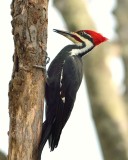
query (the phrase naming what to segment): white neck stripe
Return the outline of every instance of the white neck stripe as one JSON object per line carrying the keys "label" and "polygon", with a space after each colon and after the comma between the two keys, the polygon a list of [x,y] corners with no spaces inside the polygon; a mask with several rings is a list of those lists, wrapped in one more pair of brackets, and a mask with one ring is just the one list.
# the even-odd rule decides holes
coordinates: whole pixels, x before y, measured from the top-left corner
{"label": "white neck stripe", "polygon": [[86,45],[84,48],[78,49],[72,49],[71,54],[71,56],[76,55],[78,55],[82,53],[86,52],[87,48]]}
{"label": "white neck stripe", "polygon": [[80,45],[80,44],[75,44],[78,46],[80,46],[78,48],[74,49],[71,50],[71,56],[76,55],[82,55],[80,54],[85,53],[95,45],[89,40],[87,39],[82,39],[84,43],[83,48],[82,47],[82,43],[81,43],[81,48]]}

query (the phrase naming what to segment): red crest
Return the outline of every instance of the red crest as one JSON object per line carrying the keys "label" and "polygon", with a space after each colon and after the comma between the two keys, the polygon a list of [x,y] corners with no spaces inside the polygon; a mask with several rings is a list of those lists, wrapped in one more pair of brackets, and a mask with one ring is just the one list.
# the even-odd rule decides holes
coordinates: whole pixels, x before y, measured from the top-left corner
{"label": "red crest", "polygon": [[90,35],[93,39],[93,41],[95,45],[99,45],[99,44],[108,40],[109,39],[105,37],[101,35],[101,34],[94,31],[88,30],[84,30],[84,32]]}

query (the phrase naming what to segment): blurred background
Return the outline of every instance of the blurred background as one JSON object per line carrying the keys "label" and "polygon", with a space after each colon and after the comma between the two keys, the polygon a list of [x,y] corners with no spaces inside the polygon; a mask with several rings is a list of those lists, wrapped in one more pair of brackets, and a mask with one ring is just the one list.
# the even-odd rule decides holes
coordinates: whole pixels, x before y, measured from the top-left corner
{"label": "blurred background", "polygon": [[[85,56],[83,60],[84,66],[84,75],[82,83],[77,95],[77,97],[72,114],[62,133],[58,148],[53,152],[49,151],[48,145],[45,146],[43,153],[42,159],[51,160],[79,159],[84,160],[128,160],[128,92],[128,18],[128,1],[126,0],[74,0],[50,0],[49,2],[48,17],[49,15],[48,24],[48,40],[47,51],[51,61],[63,47],[71,43],[69,40],[53,32],[53,28],[57,29],[74,31],[82,29],[88,29],[95,30],[99,32],[109,39],[109,41],[95,48],[92,52]],[[2,1],[0,7],[0,17],[1,21],[0,30],[0,90],[1,88],[0,97],[0,145],[1,155],[0,160],[4,160],[5,156],[8,151],[8,134],[7,136],[9,125],[8,102],[8,85],[11,78],[12,69],[13,65],[12,58],[14,50],[11,22],[10,8],[11,0],[6,1]]]}

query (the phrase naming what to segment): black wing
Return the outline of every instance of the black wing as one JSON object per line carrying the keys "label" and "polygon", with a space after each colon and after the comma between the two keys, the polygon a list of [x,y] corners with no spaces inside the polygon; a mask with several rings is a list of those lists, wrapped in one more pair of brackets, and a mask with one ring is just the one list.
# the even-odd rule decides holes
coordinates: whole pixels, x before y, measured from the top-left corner
{"label": "black wing", "polygon": [[[60,82],[56,89],[57,91],[56,96],[54,100],[55,104],[51,105],[53,106],[48,106],[47,111],[47,115],[52,115],[49,117],[55,117],[54,122],[52,129],[51,134],[49,138],[49,143],[51,150],[53,150],[57,147],[60,137],[61,132],[67,121],[70,115],[75,101],[76,95],[77,92],[81,83],[82,77],[82,63],[80,58],[76,57],[71,57],[71,56],[67,58],[66,59],[63,65],[63,69],[60,76]],[[52,109],[52,114],[51,112]],[[50,107],[52,108],[49,108]]]}
{"label": "black wing", "polygon": [[67,58],[63,66],[63,68],[60,85],[60,96],[64,104],[63,113],[62,117],[63,117],[62,123],[63,121],[63,126],[64,126],[68,119],[72,110],[76,97],[76,94],[78,90],[81,83],[83,74],[82,67],[82,62],[81,58],[80,58],[76,56],[71,56]]}
{"label": "black wing", "polygon": [[42,140],[41,139],[40,150],[40,154],[48,138],[49,142],[49,145],[52,152],[58,145],[58,144],[62,130],[66,123],[71,113],[76,98],[76,94],[78,90],[82,80],[82,74],[83,76],[82,67],[82,59],[76,56],[70,56],[65,59],[63,66],[61,70],[61,73],[53,73],[56,75],[52,75],[51,71],[52,67],[55,67],[54,64],[49,71],[51,75],[49,78],[49,84],[46,84],[46,119],[43,125]]}
{"label": "black wing", "polygon": [[[46,107],[46,119],[44,123],[43,122],[43,127],[40,144],[39,145],[39,151],[38,156],[39,154],[39,159],[41,159],[41,153],[45,144],[48,138],[49,142],[49,145],[52,151],[53,149],[57,147],[60,138],[61,132],[67,121],[70,115],[75,101],[76,95],[77,92],[81,83],[82,79],[83,72],[82,71],[82,61],[80,57],[74,56],[70,56],[69,54],[73,46],[67,46],[65,50],[65,47],[56,57],[52,62],[48,70],[48,74],[49,78],[48,77],[48,82],[46,85],[45,91]],[[66,50],[67,52],[64,51]]]}

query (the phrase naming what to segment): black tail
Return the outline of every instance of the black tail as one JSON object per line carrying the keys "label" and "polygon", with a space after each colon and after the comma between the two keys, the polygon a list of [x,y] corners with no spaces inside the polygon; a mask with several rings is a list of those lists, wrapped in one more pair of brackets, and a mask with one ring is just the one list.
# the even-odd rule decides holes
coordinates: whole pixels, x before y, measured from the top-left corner
{"label": "black tail", "polygon": [[62,130],[62,125],[60,125],[61,123],[60,121],[58,125],[57,121],[55,121],[53,125],[53,127],[50,135],[48,140],[49,142],[49,146],[52,152],[58,145],[58,144]]}
{"label": "black tail", "polygon": [[57,108],[55,119],[54,123],[53,123],[51,132],[48,139],[49,143],[49,146],[52,152],[56,147],[57,147],[59,142],[61,133],[65,123],[64,120],[64,114],[63,116],[64,110],[64,105],[61,99],[59,100],[59,104]]}
{"label": "black tail", "polygon": [[53,122],[50,122],[47,120],[43,123],[42,132],[41,138],[38,151],[38,160],[41,160],[41,154],[45,144],[46,144],[47,141],[50,135],[52,127]]}
{"label": "black tail", "polygon": [[52,152],[56,147],[57,147],[60,139],[60,137],[62,130],[66,123],[68,119],[71,112],[72,107],[67,106],[65,107],[64,108],[64,104],[61,99],[59,99],[57,105],[59,107],[54,106],[56,107],[53,106],[49,108],[49,112],[47,109],[47,113],[46,120],[43,124],[42,131],[41,139],[39,147],[38,158],[39,156],[38,160],[41,160],[41,154],[45,144],[48,139],[49,143],[49,146]]}

